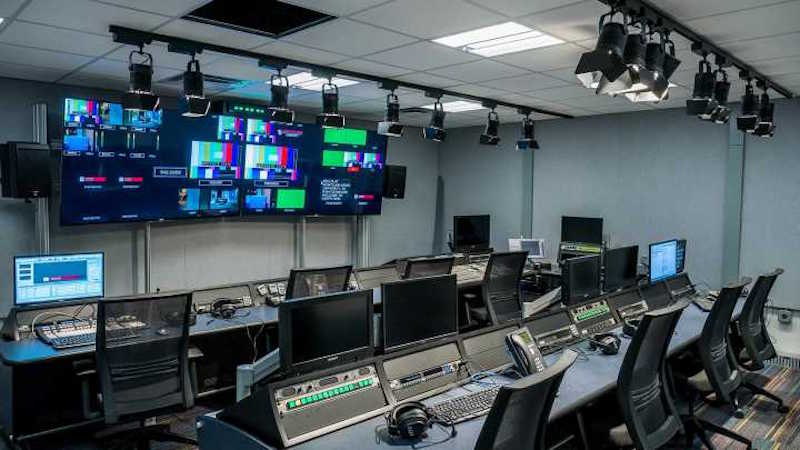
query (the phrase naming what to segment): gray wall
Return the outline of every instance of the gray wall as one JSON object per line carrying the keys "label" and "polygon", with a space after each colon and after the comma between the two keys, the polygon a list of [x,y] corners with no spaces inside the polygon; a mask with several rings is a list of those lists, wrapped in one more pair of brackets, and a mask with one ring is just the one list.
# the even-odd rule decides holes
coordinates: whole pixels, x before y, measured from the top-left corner
{"label": "gray wall", "polygon": [[[257,279],[285,276],[294,264],[295,217],[268,219],[221,219],[153,224],[151,233],[152,265],[152,288],[169,289],[201,287]],[[384,202],[383,215],[369,218],[372,235],[370,260],[381,262],[398,254],[430,253],[433,246],[433,218],[436,214],[435,196],[429,195],[438,174],[436,145],[420,140],[418,129],[409,129],[405,138],[389,140],[388,163],[408,164],[409,180],[405,199]],[[51,199],[51,250],[55,252],[100,250],[106,253],[107,295],[123,295],[144,290],[143,224],[79,226],[62,228],[58,226],[59,198]],[[45,101],[49,106],[50,139],[59,139],[64,96],[99,97],[114,100],[119,94],[83,88],[0,78],[0,142],[11,140],[30,140],[32,133],[32,104]],[[8,268],[0,272],[0,317],[4,316],[13,302],[11,259],[14,255],[36,252],[33,226],[34,208],[17,200],[0,200],[0,261]],[[310,266],[347,263],[353,260],[351,218],[309,218],[306,227],[305,265]],[[350,126],[371,127],[371,123],[351,121]]]}

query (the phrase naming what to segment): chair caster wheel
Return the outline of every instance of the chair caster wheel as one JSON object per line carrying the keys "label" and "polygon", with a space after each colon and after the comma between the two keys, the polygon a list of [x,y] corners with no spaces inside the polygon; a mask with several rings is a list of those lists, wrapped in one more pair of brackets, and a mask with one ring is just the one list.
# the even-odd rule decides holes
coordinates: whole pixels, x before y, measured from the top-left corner
{"label": "chair caster wheel", "polygon": [[743,419],[745,416],[745,412],[743,409],[739,408],[737,408],[734,412],[734,417],[738,418],[739,419]]}
{"label": "chair caster wheel", "polygon": [[779,405],[777,408],[778,412],[782,414],[786,414],[790,412],[790,408],[788,406],[784,405]]}

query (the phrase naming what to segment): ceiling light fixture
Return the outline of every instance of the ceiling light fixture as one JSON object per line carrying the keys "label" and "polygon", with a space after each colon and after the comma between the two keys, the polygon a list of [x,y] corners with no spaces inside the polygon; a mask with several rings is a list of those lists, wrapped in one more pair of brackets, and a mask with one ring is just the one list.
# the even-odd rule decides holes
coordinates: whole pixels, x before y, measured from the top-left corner
{"label": "ceiling light fixture", "polygon": [[[131,111],[154,111],[160,108],[160,98],[152,93],[153,59],[151,54],[143,52],[143,48],[141,45],[138,51],[134,50],[129,55],[129,90],[122,97],[122,105],[124,110]],[[141,61],[134,63],[134,55],[141,57]]]}
{"label": "ceiling light fixture", "polygon": [[445,140],[446,136],[446,132],[444,128],[444,121],[446,114],[444,107],[439,98],[436,101],[432,106],[431,118],[427,127],[423,128],[422,132],[425,139],[432,140],[436,142],[441,142]]}
{"label": "ceiling light fixture", "polygon": [[211,101],[204,96],[204,77],[200,69],[199,61],[196,59],[194,54],[192,54],[186,70],[183,75],[183,96],[181,99],[182,115],[185,117],[195,118],[204,117],[207,115],[211,105]]}
{"label": "ceiling light fixture", "polygon": [[432,41],[449,47],[458,48],[466,52],[486,57],[490,57],[527,50],[535,49],[563,43],[564,41],[549,35],[514,22],[513,21],[447,36]]}
{"label": "ceiling light fixture", "polygon": [[339,108],[338,104],[339,98],[338,86],[332,82],[333,77],[330,77],[327,82],[323,84],[321,88],[323,109],[321,114],[317,115],[317,124],[325,128],[343,128],[345,125],[345,117],[339,113]]}
{"label": "ceiling light fixture", "polygon": [[437,104],[442,107],[445,112],[450,112],[454,113],[470,111],[484,109],[483,105],[479,103],[468,101],[458,100],[460,101],[454,101],[442,103],[438,101],[436,103],[428,105],[424,105],[423,108],[428,109],[435,109]]}
{"label": "ceiling light fixture", "polygon": [[773,137],[775,128],[774,119],[774,112],[775,104],[769,100],[770,98],[767,92],[768,88],[765,84],[763,88],[764,91],[761,96],[760,102],[758,123],[755,128],[751,133],[756,136],[768,138]]}
{"label": "ceiling light fixture", "polygon": [[293,123],[295,116],[294,111],[290,109],[288,105],[289,89],[290,83],[287,77],[283,75],[280,68],[277,73],[270,76],[270,104],[267,111],[271,122],[286,123]]}
{"label": "ceiling light fixture", "polygon": [[626,98],[631,101],[636,103],[641,102],[648,102],[657,103],[667,98],[670,84],[668,78],[664,75],[665,52],[665,38],[663,33],[653,33],[660,37],[659,42],[654,42],[651,35],[651,40],[647,43],[645,57],[645,67],[650,75],[645,89],[625,93]]}
{"label": "ceiling light fixture", "polygon": [[741,131],[751,133],[757,126],[759,117],[758,110],[759,101],[758,97],[754,92],[752,84],[752,79],[748,78],[745,93],[742,98],[741,112],[737,118],[737,128]]}
{"label": "ceiling light fixture", "polygon": [[404,129],[403,125],[399,123],[400,107],[399,100],[393,89],[386,97],[386,109],[384,119],[385,120],[378,123],[377,128],[378,134],[393,137],[401,137]]}
{"label": "ceiling light fixture", "polygon": [[603,76],[610,82],[615,82],[627,69],[623,56],[627,35],[625,15],[621,13],[623,17],[623,23],[610,21],[618,11],[613,8],[609,13],[602,15],[599,21],[600,32],[595,50],[583,54],[575,71],[576,76],[586,88],[597,89]]}
{"label": "ceiling light fixture", "polygon": [[356,84],[358,84],[358,81],[348,79],[333,77],[328,78],[316,76],[310,72],[299,72],[299,73],[288,76],[288,82],[291,87],[299,89],[315,91],[321,91],[326,84],[333,83],[339,87],[344,87]]}
{"label": "ceiling light fixture", "polygon": [[714,74],[715,80],[713,92],[713,98],[708,101],[706,105],[706,109],[697,116],[702,120],[709,121],[721,124],[727,123],[730,113],[727,103],[730,86],[726,72],[720,66]]}
{"label": "ceiling light fixture", "polygon": [[521,151],[531,149],[540,149],[539,145],[535,138],[534,120],[530,116],[530,111],[520,111],[523,117],[521,128],[521,135],[516,144],[516,149]]}
{"label": "ceiling light fixture", "polygon": [[643,90],[648,88],[652,83],[653,76],[651,72],[646,69],[646,51],[647,41],[645,32],[646,24],[640,22],[641,32],[627,35],[625,46],[623,53],[623,60],[627,68],[625,72],[613,82],[604,76],[601,78],[596,91],[597,94],[607,94],[613,96],[626,92]]}
{"label": "ceiling light fixture", "polygon": [[487,116],[487,124],[484,132],[480,135],[479,142],[482,145],[489,145],[496,146],[500,142],[499,131],[500,122],[499,117],[493,106]]}
{"label": "ceiling light fixture", "polygon": [[712,98],[714,91],[715,79],[715,75],[712,71],[711,65],[708,61],[706,55],[698,64],[699,66],[695,78],[692,97],[686,101],[688,115],[698,115],[702,114],[707,110],[709,103],[713,101]]}

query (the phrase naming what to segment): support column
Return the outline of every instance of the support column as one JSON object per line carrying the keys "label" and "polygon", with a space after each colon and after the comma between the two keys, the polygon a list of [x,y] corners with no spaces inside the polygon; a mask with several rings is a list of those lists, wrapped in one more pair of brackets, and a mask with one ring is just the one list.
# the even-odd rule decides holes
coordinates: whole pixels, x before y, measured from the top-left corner
{"label": "support column", "polygon": [[144,225],[144,286],[145,294],[151,293],[151,223],[147,221]]}
{"label": "support column", "polygon": [[722,281],[724,283],[738,279],[740,275],[740,263],[741,241],[744,169],[745,159],[745,135],[737,130],[735,120],[730,120],[728,131],[728,142],[723,209],[723,248]]}
{"label": "support column", "polygon": [[305,216],[301,216],[296,219],[294,229],[294,266],[299,268],[305,266],[305,237],[307,220]]}

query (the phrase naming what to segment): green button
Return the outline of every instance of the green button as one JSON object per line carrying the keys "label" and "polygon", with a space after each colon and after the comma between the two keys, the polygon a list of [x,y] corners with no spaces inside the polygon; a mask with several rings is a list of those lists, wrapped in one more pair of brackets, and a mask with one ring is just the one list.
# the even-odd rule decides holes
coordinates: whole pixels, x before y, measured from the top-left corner
{"label": "green button", "polygon": [[315,402],[319,400],[319,398],[320,400],[319,395],[315,394],[313,397],[313,401],[315,401]]}
{"label": "green button", "polygon": [[301,404],[303,405],[307,404],[307,400],[306,398],[302,398],[301,400]]}
{"label": "green button", "polygon": [[294,408],[295,404],[295,402],[293,401],[289,401],[288,404],[288,408]]}

